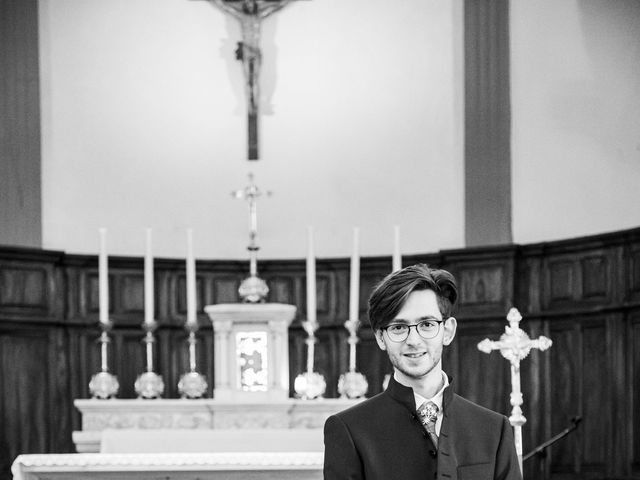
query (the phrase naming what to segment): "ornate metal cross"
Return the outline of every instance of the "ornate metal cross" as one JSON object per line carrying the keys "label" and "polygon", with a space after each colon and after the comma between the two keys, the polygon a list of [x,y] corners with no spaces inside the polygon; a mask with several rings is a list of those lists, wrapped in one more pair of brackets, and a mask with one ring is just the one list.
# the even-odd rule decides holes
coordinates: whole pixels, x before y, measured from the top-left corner
{"label": "ornate metal cross", "polygon": [[236,59],[242,62],[244,71],[248,113],[248,160],[258,160],[258,110],[260,97],[259,92],[259,78],[262,56],[260,45],[261,21],[295,0],[207,0],[213,5],[237,19],[242,29],[242,41],[238,42],[235,53]]}
{"label": "ornate metal cross", "polygon": [[[253,174],[249,173],[249,185],[243,189],[232,192],[234,198],[247,200],[249,208],[249,244],[247,247],[250,257],[250,275],[241,284],[239,290],[240,295],[244,302],[252,303],[256,303],[264,301],[268,293],[268,288],[266,282],[257,276],[257,254],[259,247],[256,242],[257,234],[257,199],[263,194],[254,182]],[[267,191],[265,195],[270,196],[271,192]]]}
{"label": "ornate metal cross", "polygon": [[543,351],[551,347],[552,341],[543,335],[533,341],[519,326],[522,316],[516,308],[511,308],[506,317],[510,325],[505,327],[505,332],[498,341],[492,341],[487,338],[478,343],[477,348],[484,353],[490,353],[494,350],[499,350],[503,357],[511,363],[511,375],[512,391],[510,397],[510,402],[513,408],[509,420],[514,429],[516,449],[521,472],[522,472],[522,426],[526,421],[521,408],[523,401],[520,380],[520,361],[527,357],[533,347]]}

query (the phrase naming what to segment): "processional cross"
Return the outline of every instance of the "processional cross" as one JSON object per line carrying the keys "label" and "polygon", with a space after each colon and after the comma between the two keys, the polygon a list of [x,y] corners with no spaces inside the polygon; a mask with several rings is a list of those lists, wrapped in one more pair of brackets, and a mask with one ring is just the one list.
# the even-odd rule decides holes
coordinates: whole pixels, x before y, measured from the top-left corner
{"label": "processional cross", "polygon": [[513,408],[509,420],[514,429],[515,442],[519,465],[522,473],[522,426],[526,421],[521,408],[523,401],[520,380],[520,361],[527,357],[532,347],[543,351],[551,347],[552,341],[545,336],[541,336],[534,340],[530,339],[528,335],[519,326],[522,317],[516,308],[511,308],[506,317],[510,324],[505,327],[505,332],[498,341],[492,341],[487,338],[478,343],[477,348],[484,353],[490,353],[494,350],[499,350],[503,357],[511,363],[511,375],[512,391],[510,397],[510,402]]}
{"label": "processional cross", "polygon": [[258,160],[258,119],[260,95],[259,90],[259,78],[262,56],[260,44],[261,21],[283,8],[294,0],[207,0],[213,5],[237,19],[240,24],[242,32],[242,41],[238,42],[235,53],[236,59],[242,62],[244,72],[248,114],[248,160]]}

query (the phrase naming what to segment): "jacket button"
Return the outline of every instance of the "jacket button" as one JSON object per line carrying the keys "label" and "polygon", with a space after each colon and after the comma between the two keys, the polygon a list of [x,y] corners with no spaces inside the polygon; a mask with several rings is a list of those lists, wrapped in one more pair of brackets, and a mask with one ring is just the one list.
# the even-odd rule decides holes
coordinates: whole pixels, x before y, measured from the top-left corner
{"label": "jacket button", "polygon": [[437,452],[434,450],[430,450],[429,453],[430,454],[432,458],[436,458],[437,456]]}

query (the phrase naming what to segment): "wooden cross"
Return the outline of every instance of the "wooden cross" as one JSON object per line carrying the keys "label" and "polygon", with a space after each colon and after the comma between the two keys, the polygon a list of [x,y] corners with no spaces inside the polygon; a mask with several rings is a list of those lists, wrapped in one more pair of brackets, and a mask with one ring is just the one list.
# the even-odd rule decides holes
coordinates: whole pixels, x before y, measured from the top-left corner
{"label": "wooden cross", "polygon": [[248,160],[259,160],[258,145],[258,120],[260,95],[259,94],[259,77],[262,58],[260,42],[261,21],[283,8],[294,0],[207,0],[213,5],[237,19],[242,29],[242,41],[238,42],[235,53],[236,59],[242,62],[244,72],[248,114]]}
{"label": "wooden cross", "polygon": [[523,401],[520,380],[520,361],[527,357],[532,347],[543,351],[551,347],[552,342],[549,338],[542,336],[535,340],[530,339],[528,335],[519,326],[522,317],[516,308],[511,308],[506,317],[509,323],[505,328],[505,332],[498,341],[492,341],[487,338],[478,343],[477,348],[484,353],[490,353],[494,350],[499,350],[503,357],[511,363],[511,375],[512,391],[510,397],[510,402],[513,408],[509,420],[514,429],[515,443],[520,469],[522,473],[522,426],[526,421],[521,408]]}

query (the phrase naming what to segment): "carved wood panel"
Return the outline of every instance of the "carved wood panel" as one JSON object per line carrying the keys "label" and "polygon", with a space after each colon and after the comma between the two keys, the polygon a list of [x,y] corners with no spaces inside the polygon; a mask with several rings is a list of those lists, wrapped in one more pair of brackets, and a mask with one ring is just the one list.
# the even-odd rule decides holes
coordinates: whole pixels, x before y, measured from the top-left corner
{"label": "carved wood panel", "polygon": [[0,259],[0,313],[6,317],[11,317],[17,320],[21,318],[30,319],[48,320],[57,313],[56,288],[59,282],[53,265],[44,262],[30,261],[16,261]]}
{"label": "carved wood panel", "polygon": [[45,453],[54,450],[64,452],[70,450],[70,419],[68,413],[68,406],[71,401],[65,389],[68,379],[66,364],[60,354],[65,348],[63,337],[47,328],[19,325],[0,324],[0,377],[2,384],[0,391],[0,417],[2,424],[0,431],[0,476],[8,476],[10,465],[18,454],[26,452]]}
{"label": "carved wood panel", "polygon": [[465,316],[497,316],[504,315],[507,310],[514,305],[514,278],[515,262],[513,248],[500,249],[500,254],[489,255],[485,253],[481,255],[471,255],[467,252],[459,252],[444,255],[442,268],[448,270],[455,276],[459,289],[459,303],[458,314]]}
{"label": "carved wood panel", "polygon": [[[462,292],[457,339],[444,351],[444,368],[454,376],[457,390],[471,399],[505,414],[509,414],[509,364],[496,352],[489,355],[477,351],[477,342],[488,336],[495,340],[504,331],[506,310],[512,305],[522,306],[523,327],[532,336],[549,335],[555,343],[549,352],[533,352],[522,365],[523,408],[528,420],[524,432],[525,452],[567,427],[572,416],[582,415],[585,419],[577,431],[552,448],[546,461],[535,459],[526,464],[528,478],[618,478],[638,474],[640,462],[640,416],[635,413],[640,401],[640,287],[640,244],[631,233],[611,238],[611,247],[592,239],[541,246],[478,249],[404,258],[407,265],[423,261],[449,269],[458,277]],[[10,429],[0,441],[0,456],[6,467],[10,454],[6,435],[17,441],[22,453],[42,451],[62,452],[72,448],[70,431],[79,428],[79,416],[72,405],[73,398],[88,398],[88,379],[99,370],[97,258],[89,256],[65,255],[39,251],[17,253],[0,249],[0,342],[0,373],[16,388],[32,388],[30,381],[40,385],[30,405],[37,412],[35,426],[25,411],[16,408],[12,392],[2,389],[1,418],[18,415],[21,432]],[[121,382],[120,398],[134,398],[134,380],[146,369],[143,339],[143,275],[141,258],[110,258],[110,296],[114,325],[109,366]],[[349,359],[348,334],[343,325],[348,314],[349,263],[346,259],[317,261],[318,318],[321,325],[315,359],[316,370],[327,377],[327,397],[337,397],[338,375],[347,371]],[[156,265],[156,316],[159,323],[155,347],[155,370],[165,378],[166,398],[177,398],[177,381],[187,368],[185,337],[186,293],[183,260],[163,260]],[[264,261],[263,270],[271,288],[271,300],[295,304],[299,311],[290,329],[289,347],[291,394],[295,376],[306,369],[305,334],[299,322],[306,317],[305,260],[284,262]],[[384,352],[380,351],[366,321],[367,298],[372,287],[389,272],[388,258],[365,258],[361,260],[360,317],[363,323],[358,335],[357,368],[369,379],[369,396],[380,391],[385,374],[392,370]],[[197,280],[198,309],[208,304],[236,302],[238,285],[246,272],[245,262],[198,262]],[[199,312],[198,367],[213,387],[213,332],[207,315]],[[24,443],[20,436],[34,428],[45,433],[45,443]],[[10,375],[15,364],[24,364],[29,377]]]}
{"label": "carved wood panel", "polygon": [[629,247],[628,260],[626,264],[628,284],[628,294],[629,300],[640,300],[640,243],[634,243]]}
{"label": "carved wood panel", "polygon": [[616,250],[607,251],[603,250],[588,250],[549,256],[542,263],[543,267],[542,280],[542,307],[546,309],[561,308],[598,303],[607,304],[613,300],[613,288],[616,278],[613,273],[617,271]]}
{"label": "carved wood panel", "polygon": [[623,410],[625,415],[631,420],[628,423],[630,426],[627,438],[628,443],[627,446],[631,452],[631,456],[628,460],[630,464],[630,470],[633,475],[640,476],[640,415],[639,411],[640,401],[640,311],[635,310],[630,317],[629,328],[630,332],[629,339],[629,355],[626,357],[630,360],[628,365],[629,371],[627,392],[630,392],[630,404]]}

